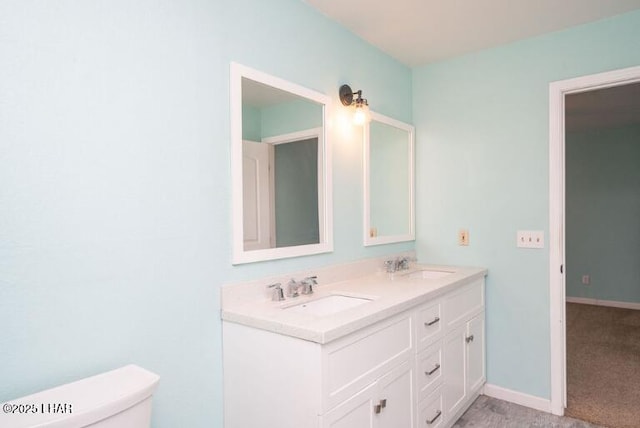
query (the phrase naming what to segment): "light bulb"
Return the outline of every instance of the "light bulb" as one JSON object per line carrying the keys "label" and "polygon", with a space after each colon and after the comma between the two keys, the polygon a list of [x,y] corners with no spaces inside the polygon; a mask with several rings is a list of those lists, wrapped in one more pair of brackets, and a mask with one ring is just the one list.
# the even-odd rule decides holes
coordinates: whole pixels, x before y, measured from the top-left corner
{"label": "light bulb", "polygon": [[354,116],[354,123],[359,126],[364,125],[364,124],[366,120],[365,114],[362,108],[356,108],[356,110]]}
{"label": "light bulb", "polygon": [[354,115],[354,123],[359,126],[361,126],[368,122],[369,122],[369,109],[367,104],[357,104],[356,107]]}

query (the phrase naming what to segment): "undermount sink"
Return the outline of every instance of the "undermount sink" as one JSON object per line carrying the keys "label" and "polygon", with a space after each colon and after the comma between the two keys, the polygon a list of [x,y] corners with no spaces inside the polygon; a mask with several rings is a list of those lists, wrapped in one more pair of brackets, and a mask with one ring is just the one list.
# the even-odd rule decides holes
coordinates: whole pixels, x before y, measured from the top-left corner
{"label": "undermount sink", "polygon": [[424,270],[420,270],[406,274],[405,276],[409,279],[421,279],[430,280],[439,279],[445,277],[454,273],[453,271],[439,270],[434,270],[426,269]]}
{"label": "undermount sink", "polygon": [[370,302],[373,299],[341,295],[329,295],[331,296],[322,297],[296,305],[283,308],[286,311],[313,315],[318,316],[324,316],[329,315],[348,309]]}

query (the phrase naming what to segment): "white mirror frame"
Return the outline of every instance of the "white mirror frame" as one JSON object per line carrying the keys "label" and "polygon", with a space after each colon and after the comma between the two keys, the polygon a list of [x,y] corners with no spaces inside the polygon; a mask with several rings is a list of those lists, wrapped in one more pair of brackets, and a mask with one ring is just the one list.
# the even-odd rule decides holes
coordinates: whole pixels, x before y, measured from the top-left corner
{"label": "white mirror frame", "polygon": [[410,178],[409,183],[409,206],[410,218],[409,233],[401,235],[393,235],[370,237],[371,222],[370,203],[370,123],[367,123],[364,127],[363,135],[364,139],[363,146],[363,167],[364,199],[363,203],[364,219],[364,228],[363,232],[364,242],[364,246],[370,246],[393,243],[411,241],[415,240],[415,159],[415,127],[405,123],[372,111],[370,113],[371,121],[379,122],[397,128],[407,131],[409,140],[409,173]]}
{"label": "white mirror frame", "polygon": [[[327,137],[327,113],[330,109],[330,97],[318,92],[245,66],[237,63],[232,62],[230,68],[231,152],[232,193],[232,221],[233,225],[232,236],[233,243],[232,264],[239,264],[333,252],[332,192],[331,159],[331,146]],[[250,79],[313,101],[323,106],[323,116],[322,137],[318,142],[323,144],[322,160],[319,159],[319,170],[323,179],[318,181],[319,217],[319,233],[320,243],[314,244],[244,251],[243,217],[242,130],[242,78]]]}

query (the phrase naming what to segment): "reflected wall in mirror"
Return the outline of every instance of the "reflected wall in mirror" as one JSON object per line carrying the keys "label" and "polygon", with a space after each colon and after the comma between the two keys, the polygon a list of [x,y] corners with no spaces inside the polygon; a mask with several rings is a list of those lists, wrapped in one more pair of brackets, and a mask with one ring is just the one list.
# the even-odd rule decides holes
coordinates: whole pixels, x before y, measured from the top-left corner
{"label": "reflected wall in mirror", "polygon": [[364,246],[410,241],[415,239],[414,202],[414,126],[371,111],[371,122],[365,126],[364,139]]}
{"label": "reflected wall in mirror", "polygon": [[232,62],[231,75],[233,206],[233,264],[298,256],[332,251],[329,145],[325,137],[325,113],[329,98],[322,94]]}

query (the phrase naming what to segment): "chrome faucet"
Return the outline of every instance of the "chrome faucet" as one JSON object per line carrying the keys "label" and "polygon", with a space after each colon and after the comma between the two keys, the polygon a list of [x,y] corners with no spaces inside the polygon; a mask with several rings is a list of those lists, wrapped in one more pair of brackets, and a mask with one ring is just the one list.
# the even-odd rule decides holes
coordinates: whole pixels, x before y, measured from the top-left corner
{"label": "chrome faucet", "polygon": [[408,257],[396,257],[398,258],[386,260],[384,263],[385,268],[387,273],[394,273],[401,270],[409,270],[409,264],[412,259]]}
{"label": "chrome faucet", "polygon": [[299,289],[301,285],[301,284],[297,282],[294,278],[291,278],[287,285],[287,296],[290,297],[294,297],[294,298],[299,296]]}
{"label": "chrome faucet", "polygon": [[313,286],[317,284],[317,276],[309,276],[300,281],[297,281],[293,278],[288,282],[287,287],[287,296],[293,298],[297,297],[301,294],[306,295],[313,294]]}
{"label": "chrome faucet", "polygon": [[397,270],[407,270],[409,269],[409,265],[410,259],[407,257],[401,257],[397,262],[398,266]]}

